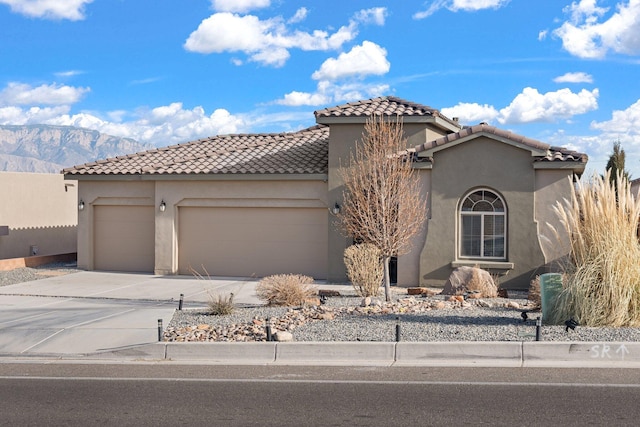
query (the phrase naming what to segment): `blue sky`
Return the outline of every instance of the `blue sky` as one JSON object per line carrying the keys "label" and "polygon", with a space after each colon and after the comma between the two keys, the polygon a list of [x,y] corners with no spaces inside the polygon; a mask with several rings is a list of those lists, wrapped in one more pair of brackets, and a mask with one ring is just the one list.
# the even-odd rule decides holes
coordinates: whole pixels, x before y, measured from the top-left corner
{"label": "blue sky", "polygon": [[51,124],[79,126],[162,146],[223,133],[282,132],[314,125],[313,110],[388,94],[434,107],[468,125],[482,121],[554,145],[561,145],[590,154],[589,172],[603,172],[614,142],[619,139],[627,155],[627,167],[634,178],[640,178],[640,0],[460,0],[398,1],[330,0],[318,1],[257,0],[0,0],[0,124]]}

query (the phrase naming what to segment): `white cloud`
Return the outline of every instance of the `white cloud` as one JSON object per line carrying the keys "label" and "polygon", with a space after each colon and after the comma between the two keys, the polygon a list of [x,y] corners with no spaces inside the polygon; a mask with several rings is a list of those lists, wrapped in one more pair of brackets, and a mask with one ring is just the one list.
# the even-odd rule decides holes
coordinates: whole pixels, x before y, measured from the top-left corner
{"label": "white cloud", "polygon": [[232,12],[245,13],[252,10],[268,7],[270,6],[270,0],[212,0],[212,5],[214,10],[224,12]]}
{"label": "white cloud", "polygon": [[102,114],[87,112],[71,113],[72,104],[77,103],[88,88],[77,88],[54,84],[35,87],[20,83],[10,83],[0,91],[0,124],[11,125],[45,124],[83,127],[116,136],[133,138],[139,141],[160,146],[178,143],[218,134],[245,132],[249,130],[249,123],[254,123],[240,115],[233,115],[224,109],[217,109],[208,115],[201,105],[188,110],[179,102],[153,108],[140,108],[135,111],[116,110]]}
{"label": "white cloud", "polygon": [[387,14],[387,9],[383,7],[378,7],[374,8],[366,9],[360,11],[356,13],[355,18],[357,21],[365,23],[372,23],[376,25],[383,26],[385,22]]}
{"label": "white cloud", "polygon": [[578,114],[583,114],[598,108],[597,100],[599,93],[598,88],[591,91],[583,89],[578,93],[574,93],[570,90],[566,88],[553,92],[548,92],[541,95],[536,88],[527,87],[519,94],[514,99],[510,105],[500,110],[500,116],[497,120],[502,124],[513,124],[535,122],[553,122],[559,119],[566,119]]}
{"label": "white cloud", "polygon": [[[640,137],[640,99],[624,110],[617,110],[613,111],[611,119],[603,122],[591,122],[591,128],[618,135],[632,135],[637,138]],[[638,145],[640,145],[640,140],[638,140]]]}
{"label": "white cloud", "polygon": [[548,30],[541,30],[538,34],[538,40],[540,41],[545,40],[548,34]]}
{"label": "white cloud", "polygon": [[344,43],[353,39],[357,33],[357,24],[352,20],[348,26],[340,27],[333,35],[325,31],[316,30],[311,33],[300,31],[289,31],[281,17],[262,20],[255,16],[249,15],[241,16],[229,13],[217,13],[202,21],[198,28],[189,36],[184,45],[185,50],[201,53],[242,52],[248,55],[250,60],[267,65],[282,66],[289,57],[289,50],[295,48],[306,50],[322,50],[339,49]]}
{"label": "white cloud", "polygon": [[470,124],[474,124],[482,122],[491,122],[497,118],[499,114],[495,107],[485,104],[481,105],[476,103],[458,103],[456,106],[447,108],[442,108],[441,111],[445,116],[451,118],[458,117],[460,122],[461,123]]}
{"label": "white cloud", "polygon": [[63,71],[54,73],[54,75],[61,78],[65,78],[72,77],[83,74],[85,72],[78,70],[66,70],[68,71]]}
{"label": "white cloud", "polygon": [[565,13],[569,14],[570,18],[554,31],[554,34],[562,39],[563,47],[572,55],[583,58],[602,58],[610,51],[621,54],[632,55],[640,54],[640,0],[629,0],[625,2],[621,2],[616,5],[616,12],[612,14],[605,21],[599,22],[610,9],[598,7],[596,0],[582,0],[573,3],[565,9]]}
{"label": "white cloud", "polygon": [[131,117],[129,121],[124,120],[125,113],[118,111],[108,115],[113,121],[105,120],[90,113],[62,114],[36,123],[81,127],[94,129],[104,133],[116,136],[132,138],[140,142],[152,144],[156,146],[163,146],[193,140],[200,138],[219,134],[236,133],[246,130],[248,126],[243,118],[230,114],[226,109],[217,109],[208,115],[202,107],[198,106],[192,109],[184,109],[182,103],[172,103],[172,104],[151,109],[140,109],[134,113],[130,113],[126,116]]}
{"label": "white cloud", "polygon": [[284,95],[283,99],[275,102],[280,105],[295,106],[311,106],[324,105],[328,104],[332,102],[332,98],[324,94],[316,93],[310,93],[304,92],[294,91]]}
{"label": "white cloud", "polygon": [[76,87],[54,84],[46,85],[44,84],[37,87],[33,87],[27,84],[15,82],[11,82],[0,93],[0,105],[37,105],[72,104],[78,102],[84,94],[91,90],[88,88]]}
{"label": "white cloud", "polygon": [[57,20],[64,19],[75,21],[85,19],[84,12],[85,5],[90,3],[94,0],[0,0],[0,4],[7,4],[13,12],[32,17]]}
{"label": "white cloud", "polygon": [[552,80],[556,83],[593,83],[593,77],[589,74],[582,72],[569,72]]}
{"label": "white cloud", "polygon": [[358,82],[354,82],[343,84],[337,84],[327,81],[319,81],[315,93],[293,91],[287,94],[281,99],[274,101],[274,104],[290,106],[322,106],[333,103],[347,102],[377,97],[387,95],[390,89],[389,85],[385,84],[370,84]]}
{"label": "white cloud", "polygon": [[296,12],[293,17],[292,17],[286,22],[291,23],[296,23],[301,22],[305,20],[308,14],[308,10],[304,7],[300,7]]}
{"label": "white cloud", "polygon": [[313,73],[312,78],[316,80],[336,80],[354,76],[361,77],[369,75],[382,75],[387,73],[390,68],[390,64],[386,57],[387,53],[385,49],[374,43],[365,40],[361,45],[353,47],[350,52],[342,53],[336,58],[329,58],[321,65],[320,69]]}
{"label": "white cloud", "polygon": [[14,106],[0,108],[0,124],[7,125],[20,125],[44,123],[51,119],[68,113],[70,109],[70,106],[41,107],[33,107],[25,109]]}
{"label": "white cloud", "polygon": [[470,12],[487,9],[497,9],[507,4],[511,0],[433,0],[427,9],[423,11],[415,13],[413,16],[414,19],[423,19],[429,17],[440,9],[445,8],[453,12],[463,11]]}

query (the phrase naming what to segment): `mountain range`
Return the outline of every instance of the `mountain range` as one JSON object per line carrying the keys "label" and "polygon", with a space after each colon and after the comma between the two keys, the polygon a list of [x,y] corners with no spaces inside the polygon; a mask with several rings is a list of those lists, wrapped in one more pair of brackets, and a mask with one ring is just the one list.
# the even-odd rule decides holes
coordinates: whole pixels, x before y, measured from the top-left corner
{"label": "mountain range", "polygon": [[42,125],[0,125],[0,171],[50,173],[58,173],[64,168],[106,158],[133,153],[150,149],[153,145],[140,143],[132,139],[112,136],[93,130],[68,126]]}

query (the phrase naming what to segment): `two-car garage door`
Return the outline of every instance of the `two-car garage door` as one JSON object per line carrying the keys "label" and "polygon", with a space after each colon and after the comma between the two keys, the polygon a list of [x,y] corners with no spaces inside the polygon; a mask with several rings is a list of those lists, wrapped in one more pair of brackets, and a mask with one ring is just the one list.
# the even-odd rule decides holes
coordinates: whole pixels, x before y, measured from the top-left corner
{"label": "two-car garage door", "polygon": [[327,235],[328,218],[326,209],[318,208],[216,207],[180,207],[178,214],[178,265],[180,274],[192,274],[192,270],[213,276],[226,276],[261,277],[273,274],[292,273],[306,274],[318,279],[326,279],[328,250]]}

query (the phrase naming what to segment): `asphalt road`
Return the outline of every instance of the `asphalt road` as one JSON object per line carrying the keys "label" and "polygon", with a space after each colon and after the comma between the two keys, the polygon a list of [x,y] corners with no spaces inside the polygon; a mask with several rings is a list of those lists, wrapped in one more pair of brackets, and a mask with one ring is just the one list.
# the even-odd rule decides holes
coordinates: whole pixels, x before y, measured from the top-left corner
{"label": "asphalt road", "polygon": [[264,426],[453,425],[636,425],[640,415],[640,369],[581,369],[433,368],[214,366],[157,364],[113,365],[11,363],[0,363],[0,401],[2,405],[0,425],[46,425],[85,426],[89,425],[152,426],[175,425]]}

